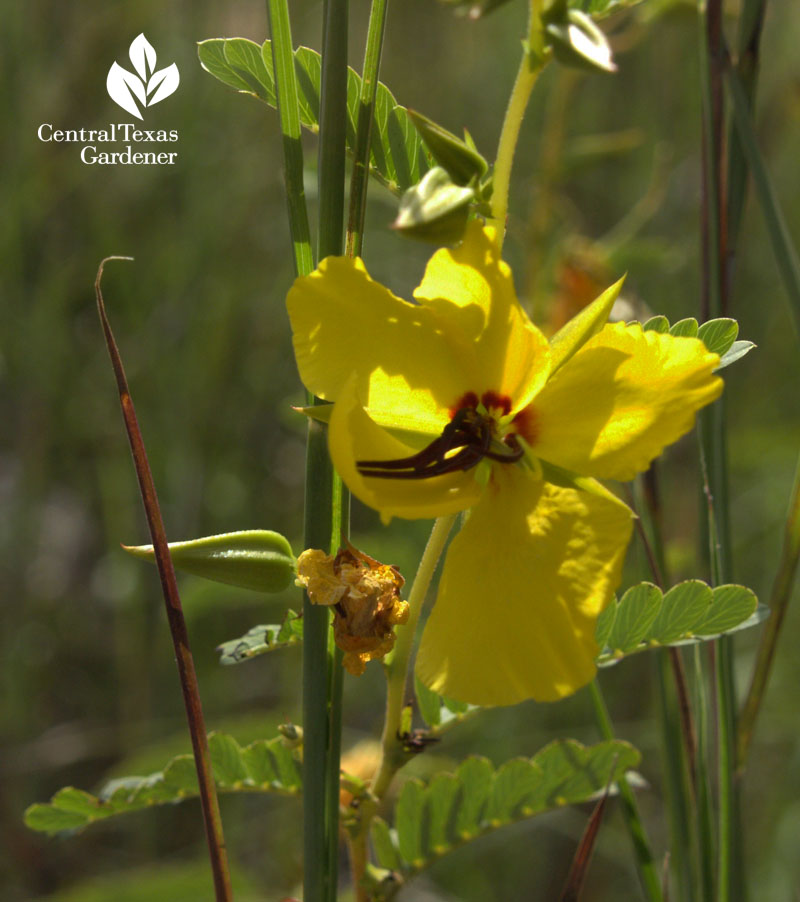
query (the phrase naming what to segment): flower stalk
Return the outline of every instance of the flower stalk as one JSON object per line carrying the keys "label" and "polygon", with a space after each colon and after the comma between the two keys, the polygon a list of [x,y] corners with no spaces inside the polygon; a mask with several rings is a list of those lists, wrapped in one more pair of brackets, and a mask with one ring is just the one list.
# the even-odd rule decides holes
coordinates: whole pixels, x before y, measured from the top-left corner
{"label": "flower stalk", "polygon": [[501,249],[505,234],[511,174],[515,152],[523,119],[535,84],[549,57],[544,46],[541,18],[541,0],[532,0],[528,38],[524,45],[522,57],[505,115],[498,145],[493,175],[492,212],[491,222],[497,230],[497,239]]}
{"label": "flower stalk", "polygon": [[381,762],[372,783],[371,791],[379,800],[384,796],[394,775],[406,760],[406,756],[398,739],[406,697],[406,690],[409,678],[409,666],[416,629],[424,601],[457,515],[452,513],[436,520],[422,557],[408,598],[409,618],[406,624],[397,630],[398,635],[394,649],[385,661],[387,680],[387,704],[382,739],[382,755]]}

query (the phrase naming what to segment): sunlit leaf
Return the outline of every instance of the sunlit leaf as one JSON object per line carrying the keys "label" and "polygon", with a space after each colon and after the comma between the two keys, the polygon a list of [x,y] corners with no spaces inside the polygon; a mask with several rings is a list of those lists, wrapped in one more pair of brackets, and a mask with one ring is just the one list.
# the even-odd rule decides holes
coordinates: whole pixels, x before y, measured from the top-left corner
{"label": "sunlit leaf", "polygon": [[698,580],[688,580],[677,585],[664,594],[652,583],[642,583],[627,590],[619,601],[608,606],[598,620],[595,636],[602,651],[597,660],[599,666],[612,664],[626,655],[655,647],[705,641],[723,634],[757,625],[767,614],[766,606],[759,606],[755,594],[745,586],[727,585],[712,588]]}
{"label": "sunlit leaf", "polygon": [[640,757],[635,748],[621,741],[609,741],[588,748],[573,740],[560,740],[549,745],[532,758],[516,758],[495,769],[486,758],[469,757],[451,774],[437,774],[427,785],[418,780],[410,780],[401,788],[394,814],[394,833],[383,823],[373,830],[373,843],[379,851],[379,863],[408,878],[460,844],[510,823],[557,808],[590,800],[638,763]]}
{"label": "sunlit leaf", "polygon": [[717,368],[719,370],[735,362],[743,357],[756,347],[755,343],[745,340],[735,340],[728,351],[723,355]]}
{"label": "sunlit leaf", "polygon": [[[410,120],[406,109],[398,104],[389,89],[380,82],[377,87],[369,173],[398,195],[419,181],[432,164],[430,155]],[[261,45],[242,38],[206,40],[198,44],[198,56],[204,68],[217,79],[241,92],[251,94],[275,109],[276,103],[270,40]],[[315,133],[319,131],[321,60],[318,52],[306,47],[300,47],[294,52],[301,125]],[[359,98],[361,93],[361,79],[354,69],[348,68],[346,140],[349,154],[354,151]]]}
{"label": "sunlit leaf", "polygon": [[[25,824],[33,830],[52,834],[67,830],[82,829],[100,820],[162,804],[170,804],[199,795],[194,761],[192,755],[181,755],[171,760],[162,771],[142,777],[128,777],[114,780],[105,786],[98,796],[70,787],[58,791],[48,803],[33,804],[25,812]],[[283,737],[255,742],[243,748],[231,736],[213,732],[209,737],[209,749],[217,789],[222,792],[272,792],[291,795],[299,794],[302,785],[301,765],[296,752],[289,749]]]}
{"label": "sunlit leaf", "polygon": [[718,354],[721,358],[730,350],[738,335],[739,327],[736,320],[729,318],[720,318],[710,320],[699,326],[697,335],[705,344],[708,350]]}
{"label": "sunlit leaf", "polygon": [[216,650],[221,654],[220,663],[224,665],[237,664],[270,651],[299,644],[303,637],[303,617],[289,608],[281,624],[260,625],[252,627],[248,632],[239,638],[227,641],[219,645]]}
{"label": "sunlit leaf", "polygon": [[697,337],[699,329],[697,320],[693,318],[686,318],[677,322],[671,326],[669,331],[671,335],[682,337]]}

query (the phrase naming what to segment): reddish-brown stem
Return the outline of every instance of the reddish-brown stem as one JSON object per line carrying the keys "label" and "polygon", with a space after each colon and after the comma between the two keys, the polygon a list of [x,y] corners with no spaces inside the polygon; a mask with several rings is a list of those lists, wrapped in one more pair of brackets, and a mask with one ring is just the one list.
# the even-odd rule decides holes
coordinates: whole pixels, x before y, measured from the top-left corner
{"label": "reddish-brown stem", "polygon": [[100,287],[104,266],[109,260],[131,260],[125,257],[107,257],[100,263],[95,283],[97,306],[118,388],[123,417],[155,553],[178,669],[198,777],[201,803],[217,902],[230,902],[233,898],[219,806],[212,770],[197,678],[190,649],[188,634],[155,487],[120,355],[108,320]]}

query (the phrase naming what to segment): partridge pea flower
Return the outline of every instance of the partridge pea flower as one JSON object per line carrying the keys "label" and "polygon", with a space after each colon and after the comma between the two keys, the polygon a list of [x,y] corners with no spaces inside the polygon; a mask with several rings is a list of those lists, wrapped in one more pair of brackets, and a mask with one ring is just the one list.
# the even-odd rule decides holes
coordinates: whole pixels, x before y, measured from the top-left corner
{"label": "partridge pea flower", "polygon": [[446,556],[435,605],[425,628],[417,658],[417,673],[424,683],[441,694],[482,705],[510,704],[526,699],[555,700],[574,692],[595,675],[595,622],[617,587],[632,528],[632,512],[596,479],[628,480],[693,426],[696,411],[719,396],[723,382],[712,373],[720,359],[697,340],[642,330],[641,325],[604,324],[620,286],[613,286],[549,341],[529,320],[516,298],[510,268],[501,260],[493,231],[472,222],[460,247],[435,252],[411,304],[371,279],[361,260],[329,256],[312,275],[297,279],[287,298],[301,380],[317,397],[335,402],[329,420],[329,446],[334,465],[352,492],[384,517],[431,518],[459,511],[470,511]]}

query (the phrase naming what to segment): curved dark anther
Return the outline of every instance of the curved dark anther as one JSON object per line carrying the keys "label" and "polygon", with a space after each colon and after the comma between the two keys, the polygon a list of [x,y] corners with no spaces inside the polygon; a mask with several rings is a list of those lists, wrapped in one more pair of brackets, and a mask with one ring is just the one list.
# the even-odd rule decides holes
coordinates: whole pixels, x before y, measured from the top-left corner
{"label": "curved dark anther", "polygon": [[417,454],[404,458],[392,460],[362,460],[355,463],[361,476],[400,479],[422,479],[457,471],[467,471],[476,466],[485,457],[502,462],[513,462],[520,459],[524,452],[514,435],[507,436],[503,442],[509,453],[493,450],[492,421],[472,407],[461,407],[444,429],[442,435]]}

